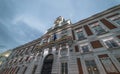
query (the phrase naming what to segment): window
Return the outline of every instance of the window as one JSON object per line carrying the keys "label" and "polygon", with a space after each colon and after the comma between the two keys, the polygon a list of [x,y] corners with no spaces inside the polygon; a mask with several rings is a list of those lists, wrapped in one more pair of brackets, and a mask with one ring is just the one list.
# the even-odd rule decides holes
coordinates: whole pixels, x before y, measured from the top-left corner
{"label": "window", "polygon": [[100,22],[104,24],[102,25],[104,25],[111,30],[117,28],[114,24],[104,18],[100,19]]}
{"label": "window", "polygon": [[22,62],[23,58],[21,58],[20,57],[19,62]]}
{"label": "window", "polygon": [[29,61],[29,58],[31,57],[27,56],[25,60],[25,61]]}
{"label": "window", "polygon": [[80,29],[76,31],[77,36],[78,40],[86,39],[84,33],[82,29]]}
{"label": "window", "polygon": [[118,24],[120,25],[120,16],[119,19],[115,19],[114,21]]}
{"label": "window", "polygon": [[61,63],[61,74],[68,74],[68,64],[66,63]]}
{"label": "window", "polygon": [[107,47],[107,48],[111,48],[118,47],[119,46],[117,42],[116,41],[112,39],[107,39],[109,40],[105,40],[104,42]]}
{"label": "window", "polygon": [[95,22],[97,23],[90,24],[90,25],[95,33],[98,35],[106,33],[105,29],[98,23],[100,22]]}
{"label": "window", "polygon": [[120,63],[120,57],[117,57],[118,62]]}
{"label": "window", "polygon": [[29,51],[31,51],[32,50],[34,46],[30,46]]}
{"label": "window", "polygon": [[89,46],[87,45],[83,45],[85,46],[81,46],[83,52],[86,53],[84,52],[89,52]]}
{"label": "window", "polygon": [[17,61],[17,57],[14,61],[15,64]]}
{"label": "window", "polygon": [[22,73],[22,74],[26,74],[25,73],[27,69],[27,67],[24,67]]}
{"label": "window", "polygon": [[25,48],[23,54],[25,53],[26,55],[28,52],[28,48]]}
{"label": "window", "polygon": [[39,44],[35,44],[35,46],[34,44],[31,50],[32,54],[33,53],[35,49],[34,48]]}
{"label": "window", "polygon": [[17,74],[20,69],[20,67],[17,67],[17,69],[15,73],[16,74]]}
{"label": "window", "polygon": [[89,74],[100,74],[96,65],[95,61],[93,60],[89,60],[85,61],[86,66]]}
{"label": "window", "polygon": [[40,43],[40,45],[47,43],[48,39],[47,41],[47,38],[43,38]]}
{"label": "window", "polygon": [[21,50],[20,55],[22,55],[24,51],[24,50],[25,49]]}
{"label": "window", "polygon": [[117,38],[120,39],[120,35],[117,35]]}
{"label": "window", "polygon": [[10,60],[9,63],[9,64],[13,64],[12,63],[13,60]]}
{"label": "window", "polygon": [[117,69],[116,68],[114,64],[110,58],[107,54],[101,54],[103,55],[98,55],[99,58],[101,63],[102,64],[104,68],[107,73],[108,74],[119,74]]}
{"label": "window", "polygon": [[35,74],[36,68],[37,70],[37,65],[35,65],[33,69],[32,74]]}
{"label": "window", "polygon": [[61,37],[63,38],[68,35],[68,31],[67,30],[63,30],[61,33]]}
{"label": "window", "polygon": [[114,22],[118,24],[119,26],[120,24],[120,14],[117,14],[108,18],[109,19]]}

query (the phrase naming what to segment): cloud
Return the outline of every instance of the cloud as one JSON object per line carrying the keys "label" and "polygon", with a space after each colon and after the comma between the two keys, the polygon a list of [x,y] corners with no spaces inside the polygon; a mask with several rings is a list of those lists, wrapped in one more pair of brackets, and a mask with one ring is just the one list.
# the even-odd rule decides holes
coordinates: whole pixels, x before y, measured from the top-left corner
{"label": "cloud", "polygon": [[22,44],[26,43],[35,39],[39,37],[43,34],[42,32],[36,29],[29,26],[25,23],[21,21],[18,23],[16,24],[18,25],[11,25],[11,28],[7,28],[6,25],[5,25],[1,23],[0,24],[1,25],[0,30],[0,35],[1,33],[0,39],[0,43],[1,45],[0,50],[10,49]]}
{"label": "cloud", "polygon": [[26,23],[26,25],[30,26],[30,27],[38,30],[43,33],[46,31],[44,30],[47,30],[49,25],[47,25],[43,23],[39,20],[39,18],[29,15],[25,16],[27,15],[21,15],[17,16],[15,19],[14,17],[13,24],[17,25],[21,25],[18,23],[22,22]]}
{"label": "cloud", "polygon": [[8,49],[11,49],[15,47],[33,40],[39,37],[49,28],[53,26],[53,23],[57,16],[62,16],[68,19],[71,19],[73,23],[85,18],[86,18],[94,14],[104,10],[110,7],[114,6],[118,4],[120,4],[120,1],[116,0],[91,0],[93,1],[89,0],[52,0],[51,1],[45,0],[0,0],[0,37],[0,52],[2,52]]}

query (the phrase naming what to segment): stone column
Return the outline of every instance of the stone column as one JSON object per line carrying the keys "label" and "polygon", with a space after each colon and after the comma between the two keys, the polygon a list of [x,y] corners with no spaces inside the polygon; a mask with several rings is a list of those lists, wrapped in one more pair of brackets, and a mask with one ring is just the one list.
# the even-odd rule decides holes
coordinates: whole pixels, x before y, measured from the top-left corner
{"label": "stone column", "polygon": [[62,56],[61,55],[60,52],[62,48],[61,49],[61,44],[60,47],[58,51],[58,58]]}
{"label": "stone column", "polygon": [[66,43],[67,52],[67,56],[69,56],[70,52],[70,49],[68,43]]}
{"label": "stone column", "polygon": [[114,54],[108,54],[110,58],[120,73],[120,65],[116,58],[112,55]]}
{"label": "stone column", "polygon": [[54,56],[53,68],[52,71],[53,74],[60,74],[60,56],[61,58],[60,52],[61,48],[62,50],[61,45],[60,45],[55,48],[59,48],[56,50],[58,50],[58,54]]}
{"label": "stone column", "polygon": [[36,64],[38,64],[35,74],[40,74],[41,72],[42,67],[43,63],[43,53],[42,51],[40,56],[38,56],[38,63]]}
{"label": "stone column", "polygon": [[97,54],[93,56],[95,56],[95,61],[97,66],[100,73],[101,74],[106,74],[105,70],[102,65],[98,57],[97,58]]}

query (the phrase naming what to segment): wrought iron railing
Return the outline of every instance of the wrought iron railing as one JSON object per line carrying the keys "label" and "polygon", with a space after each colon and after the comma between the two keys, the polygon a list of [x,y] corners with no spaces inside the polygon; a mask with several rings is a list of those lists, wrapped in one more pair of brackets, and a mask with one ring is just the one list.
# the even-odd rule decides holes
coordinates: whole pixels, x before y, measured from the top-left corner
{"label": "wrought iron railing", "polygon": [[72,41],[72,37],[70,36],[65,36],[59,39],[54,40],[56,41],[52,41],[42,44],[43,45],[38,45],[37,44],[36,49],[38,49],[49,46],[54,45],[56,45],[69,41],[67,42]]}

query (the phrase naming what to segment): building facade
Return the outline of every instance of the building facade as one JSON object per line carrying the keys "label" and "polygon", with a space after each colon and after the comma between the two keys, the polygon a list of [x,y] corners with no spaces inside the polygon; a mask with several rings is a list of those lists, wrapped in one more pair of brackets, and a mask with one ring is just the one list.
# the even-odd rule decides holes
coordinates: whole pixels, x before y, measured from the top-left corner
{"label": "building facade", "polygon": [[6,51],[2,53],[0,53],[0,65],[1,67],[2,63],[7,61],[7,57],[8,58],[12,51],[11,50],[7,50],[9,51]]}
{"label": "building facade", "polygon": [[13,49],[13,51],[6,62],[4,62],[0,68],[0,74],[120,74],[120,5],[114,7],[97,14],[85,19],[73,24],[72,24],[70,20],[66,20],[62,17],[61,16],[56,19],[52,28],[48,29],[47,33],[46,33],[41,37],[28,43]]}

